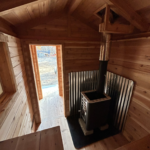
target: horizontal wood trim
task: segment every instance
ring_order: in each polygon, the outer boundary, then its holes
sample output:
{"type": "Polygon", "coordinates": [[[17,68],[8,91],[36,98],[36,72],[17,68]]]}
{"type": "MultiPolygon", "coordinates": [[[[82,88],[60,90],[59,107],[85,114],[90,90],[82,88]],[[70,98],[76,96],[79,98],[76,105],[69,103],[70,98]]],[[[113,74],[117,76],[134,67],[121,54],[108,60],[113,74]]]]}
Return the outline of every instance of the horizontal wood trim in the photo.
{"type": "MultiPolygon", "coordinates": [[[[0,34],[5,33],[5,34],[8,34],[13,36],[16,36],[16,33],[13,31],[13,28],[12,25],[2,18],[0,18],[0,31],[1,33],[0,34]]],[[[0,38],[0,41],[1,41],[1,38],[0,38]]],[[[1,37],[1,36],[0,36],[1,37]]],[[[3,40],[4,40],[4,39],[3,40]]]]}

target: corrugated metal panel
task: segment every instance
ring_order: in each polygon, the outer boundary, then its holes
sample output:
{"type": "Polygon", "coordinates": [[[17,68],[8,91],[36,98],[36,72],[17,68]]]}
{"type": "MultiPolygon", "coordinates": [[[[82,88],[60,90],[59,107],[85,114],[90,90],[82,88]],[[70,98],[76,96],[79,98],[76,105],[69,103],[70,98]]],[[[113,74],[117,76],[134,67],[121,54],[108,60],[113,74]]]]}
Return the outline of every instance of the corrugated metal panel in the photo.
{"type": "Polygon", "coordinates": [[[69,73],[69,91],[70,107],[70,115],[74,115],[78,113],[78,110],[80,110],[81,100],[81,91],[93,90],[96,89],[97,85],[98,70],[93,70],[95,71],[87,71],[77,72],[73,72],[69,73]]]}
{"type": "Polygon", "coordinates": [[[112,119],[114,123],[114,126],[118,128],[120,130],[122,130],[125,122],[129,106],[133,89],[134,83],[133,81],[123,77],[110,72],[107,72],[107,75],[105,87],[105,93],[109,95],[111,97],[113,102],[114,102],[112,107],[114,108],[113,112],[113,117],[112,119]]]}
{"type": "MultiPolygon", "coordinates": [[[[122,130],[123,127],[125,122],[129,106],[133,88],[134,83],[132,82],[134,81],[125,78],[116,74],[109,72],[107,72],[107,75],[105,85],[105,93],[111,97],[112,99],[112,104],[111,108],[114,108],[112,114],[113,114],[112,119],[113,122],[115,127],[116,127],[120,130],[122,130]]],[[[91,71],[73,72],[69,73],[69,91],[70,111],[70,115],[73,115],[78,114],[78,110],[80,110],[81,100],[81,91],[95,90],[97,88],[98,80],[98,75],[99,71],[97,70],[93,70],[95,71],[91,71]]]]}

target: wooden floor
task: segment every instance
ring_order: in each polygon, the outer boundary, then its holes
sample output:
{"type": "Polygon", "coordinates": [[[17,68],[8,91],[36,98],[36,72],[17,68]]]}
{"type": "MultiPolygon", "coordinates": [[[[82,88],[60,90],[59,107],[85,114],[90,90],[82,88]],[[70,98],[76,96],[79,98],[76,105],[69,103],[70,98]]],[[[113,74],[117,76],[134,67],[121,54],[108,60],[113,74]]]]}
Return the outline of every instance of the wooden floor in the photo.
{"type": "Polygon", "coordinates": [[[150,148],[150,135],[148,135],[136,141],[134,141],[128,144],[117,149],[118,150],[149,150],[150,148]]]}
{"type": "Polygon", "coordinates": [[[54,89],[54,91],[49,94],[49,95],[45,93],[42,95],[46,95],[43,99],[39,101],[40,106],[41,118],[42,122],[38,130],[38,131],[49,128],[54,127],[59,125],[59,118],[64,117],[63,105],[63,101],[61,97],[58,94],[58,90],[54,89]]]}
{"type": "MultiPolygon", "coordinates": [[[[61,97],[59,96],[57,91],[53,92],[55,93],[52,93],[44,98],[44,99],[40,101],[40,106],[42,122],[38,130],[38,131],[53,127],[57,126],[59,125],[61,129],[61,133],[63,142],[64,150],[76,150],[74,147],[70,133],[66,119],[64,116],[63,107],[63,101],[61,97]]],[[[113,150],[124,145],[128,143],[128,141],[120,134],[113,136],[97,142],[86,147],[79,150],[113,150]]]]}

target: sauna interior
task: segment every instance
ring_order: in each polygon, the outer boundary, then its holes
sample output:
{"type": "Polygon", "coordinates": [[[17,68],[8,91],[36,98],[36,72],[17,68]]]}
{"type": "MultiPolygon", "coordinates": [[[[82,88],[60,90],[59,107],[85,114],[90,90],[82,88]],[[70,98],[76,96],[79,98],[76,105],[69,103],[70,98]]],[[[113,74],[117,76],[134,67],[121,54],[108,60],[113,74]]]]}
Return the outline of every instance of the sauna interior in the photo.
{"type": "Polygon", "coordinates": [[[47,0],[2,0],[0,3],[0,150],[104,150],[146,150],[150,149],[150,50],[150,0],[47,0]],[[39,106],[44,100],[41,85],[37,56],[35,46],[47,46],[52,45],[56,47],[57,58],[58,92],[58,96],[53,98],[54,105],[45,105],[43,109],[49,110],[49,113],[43,113],[39,106]],[[103,96],[97,101],[88,99],[85,91],[92,91],[96,90],[97,94],[102,86],[101,93],[108,94],[103,96]],[[115,134],[109,123],[110,121],[118,129],[115,134]],[[50,126],[51,121],[54,115],[56,124],[50,126]],[[104,84],[100,87],[97,89],[98,84],[104,84]],[[111,127],[111,132],[107,132],[111,127]],[[106,103],[107,101],[107,105],[100,105],[106,103]]]}

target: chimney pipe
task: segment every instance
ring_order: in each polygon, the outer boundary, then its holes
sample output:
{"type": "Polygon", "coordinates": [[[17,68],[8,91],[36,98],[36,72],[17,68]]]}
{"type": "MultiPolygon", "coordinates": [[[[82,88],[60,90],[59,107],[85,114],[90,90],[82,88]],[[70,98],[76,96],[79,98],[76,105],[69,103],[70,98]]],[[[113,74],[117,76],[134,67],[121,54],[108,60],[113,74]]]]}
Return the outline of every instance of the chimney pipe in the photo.
{"type": "Polygon", "coordinates": [[[106,33],[102,33],[101,44],[100,49],[99,64],[99,78],[98,76],[99,82],[98,80],[97,94],[103,96],[105,83],[105,79],[107,70],[107,66],[109,58],[109,54],[110,42],[111,35],[106,33]]]}

